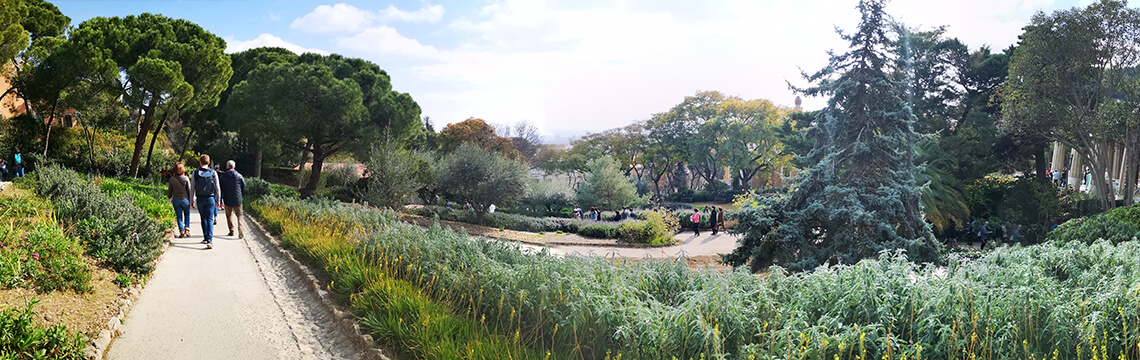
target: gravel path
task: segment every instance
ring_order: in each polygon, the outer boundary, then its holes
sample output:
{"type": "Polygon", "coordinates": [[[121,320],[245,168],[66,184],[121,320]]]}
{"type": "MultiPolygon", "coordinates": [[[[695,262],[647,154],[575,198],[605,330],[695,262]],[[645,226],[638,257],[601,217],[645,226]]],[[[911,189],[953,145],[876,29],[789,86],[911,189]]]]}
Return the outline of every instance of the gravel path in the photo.
{"type": "Polygon", "coordinates": [[[110,345],[106,358],[115,360],[138,359],[358,359],[357,347],[333,325],[333,319],[287,263],[267,246],[273,246],[248,222],[244,223],[245,239],[228,236],[223,213],[218,219],[223,223],[215,226],[214,250],[204,250],[198,214],[195,209],[192,214],[191,238],[174,240],[121,328],[123,334],[110,345]]]}

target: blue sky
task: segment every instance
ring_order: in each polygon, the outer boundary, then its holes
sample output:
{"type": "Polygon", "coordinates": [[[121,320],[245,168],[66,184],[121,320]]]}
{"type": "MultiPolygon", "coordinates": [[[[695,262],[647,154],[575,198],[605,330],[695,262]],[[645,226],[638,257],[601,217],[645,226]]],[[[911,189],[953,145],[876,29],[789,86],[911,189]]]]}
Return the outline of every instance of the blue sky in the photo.
{"type": "MultiPolygon", "coordinates": [[[[790,107],[795,97],[786,81],[803,86],[799,69],[814,71],[826,64],[826,50],[844,48],[833,28],[851,29],[857,21],[856,0],[709,0],[697,1],[629,0],[599,1],[594,0],[372,1],[125,1],[55,0],[55,4],[77,24],[95,16],[122,16],[147,12],[190,20],[228,41],[231,52],[261,46],[284,46],[296,52],[336,53],[370,60],[389,72],[395,90],[411,93],[438,128],[475,116],[498,124],[528,120],[550,135],[567,136],[619,127],[666,110],[697,90],[716,90],[745,98],[763,98],[790,107]]],[[[1092,0],[893,0],[886,11],[911,26],[948,26],[948,34],[975,48],[985,44],[998,51],[1013,43],[1033,13],[1085,5],[1092,0]]],[[[805,99],[805,108],[821,107],[824,99],[805,99]]]]}

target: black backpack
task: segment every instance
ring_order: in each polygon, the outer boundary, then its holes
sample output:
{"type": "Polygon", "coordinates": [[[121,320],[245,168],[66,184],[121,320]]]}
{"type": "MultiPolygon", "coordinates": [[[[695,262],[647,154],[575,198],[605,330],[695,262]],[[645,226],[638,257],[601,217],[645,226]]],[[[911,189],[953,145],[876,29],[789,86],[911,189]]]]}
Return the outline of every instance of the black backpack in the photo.
{"type": "Polygon", "coordinates": [[[216,191],[217,189],[216,182],[216,174],[212,169],[205,172],[208,175],[204,176],[202,170],[194,170],[194,184],[196,197],[204,198],[205,197],[217,197],[216,191]]]}

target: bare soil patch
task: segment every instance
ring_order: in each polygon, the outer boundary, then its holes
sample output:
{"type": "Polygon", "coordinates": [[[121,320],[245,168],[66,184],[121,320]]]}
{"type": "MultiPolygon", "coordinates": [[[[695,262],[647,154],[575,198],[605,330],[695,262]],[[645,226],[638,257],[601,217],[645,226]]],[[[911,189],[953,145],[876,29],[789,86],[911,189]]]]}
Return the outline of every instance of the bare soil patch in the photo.
{"type": "Polygon", "coordinates": [[[34,290],[22,289],[10,289],[0,290],[0,307],[22,309],[26,302],[34,298],[40,301],[33,309],[38,313],[36,320],[41,325],[65,324],[70,331],[82,333],[91,338],[97,337],[100,331],[105,328],[108,321],[117,314],[120,306],[119,300],[127,298],[127,293],[114,282],[117,272],[93,266],[90,293],[78,293],[67,291],[59,291],[47,294],[37,294],[34,290]]]}

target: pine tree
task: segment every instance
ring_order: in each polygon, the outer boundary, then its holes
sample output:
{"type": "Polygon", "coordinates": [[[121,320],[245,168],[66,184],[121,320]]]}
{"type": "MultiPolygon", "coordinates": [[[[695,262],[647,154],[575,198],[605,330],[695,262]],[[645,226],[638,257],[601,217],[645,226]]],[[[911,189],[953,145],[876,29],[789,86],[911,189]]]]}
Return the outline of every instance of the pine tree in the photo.
{"type": "Polygon", "coordinates": [[[914,116],[909,105],[903,100],[905,82],[892,77],[887,47],[891,41],[886,32],[888,19],[883,10],[885,0],[861,0],[858,8],[863,16],[855,34],[839,34],[852,45],[848,53],[832,55],[828,67],[806,78],[817,85],[800,91],[807,95],[830,97],[827,107],[818,114],[815,131],[816,145],[806,160],[810,166],[793,181],[791,191],[778,197],[765,200],[758,207],[743,209],[737,213],[739,223],[737,230],[744,234],[741,246],[724,258],[728,263],[739,266],[749,261],[753,271],[763,270],[772,265],[778,265],[793,271],[809,270],[823,264],[851,264],[875,256],[882,250],[904,249],[913,261],[935,261],[941,249],[923,220],[919,203],[920,189],[916,184],[914,116]]]}

